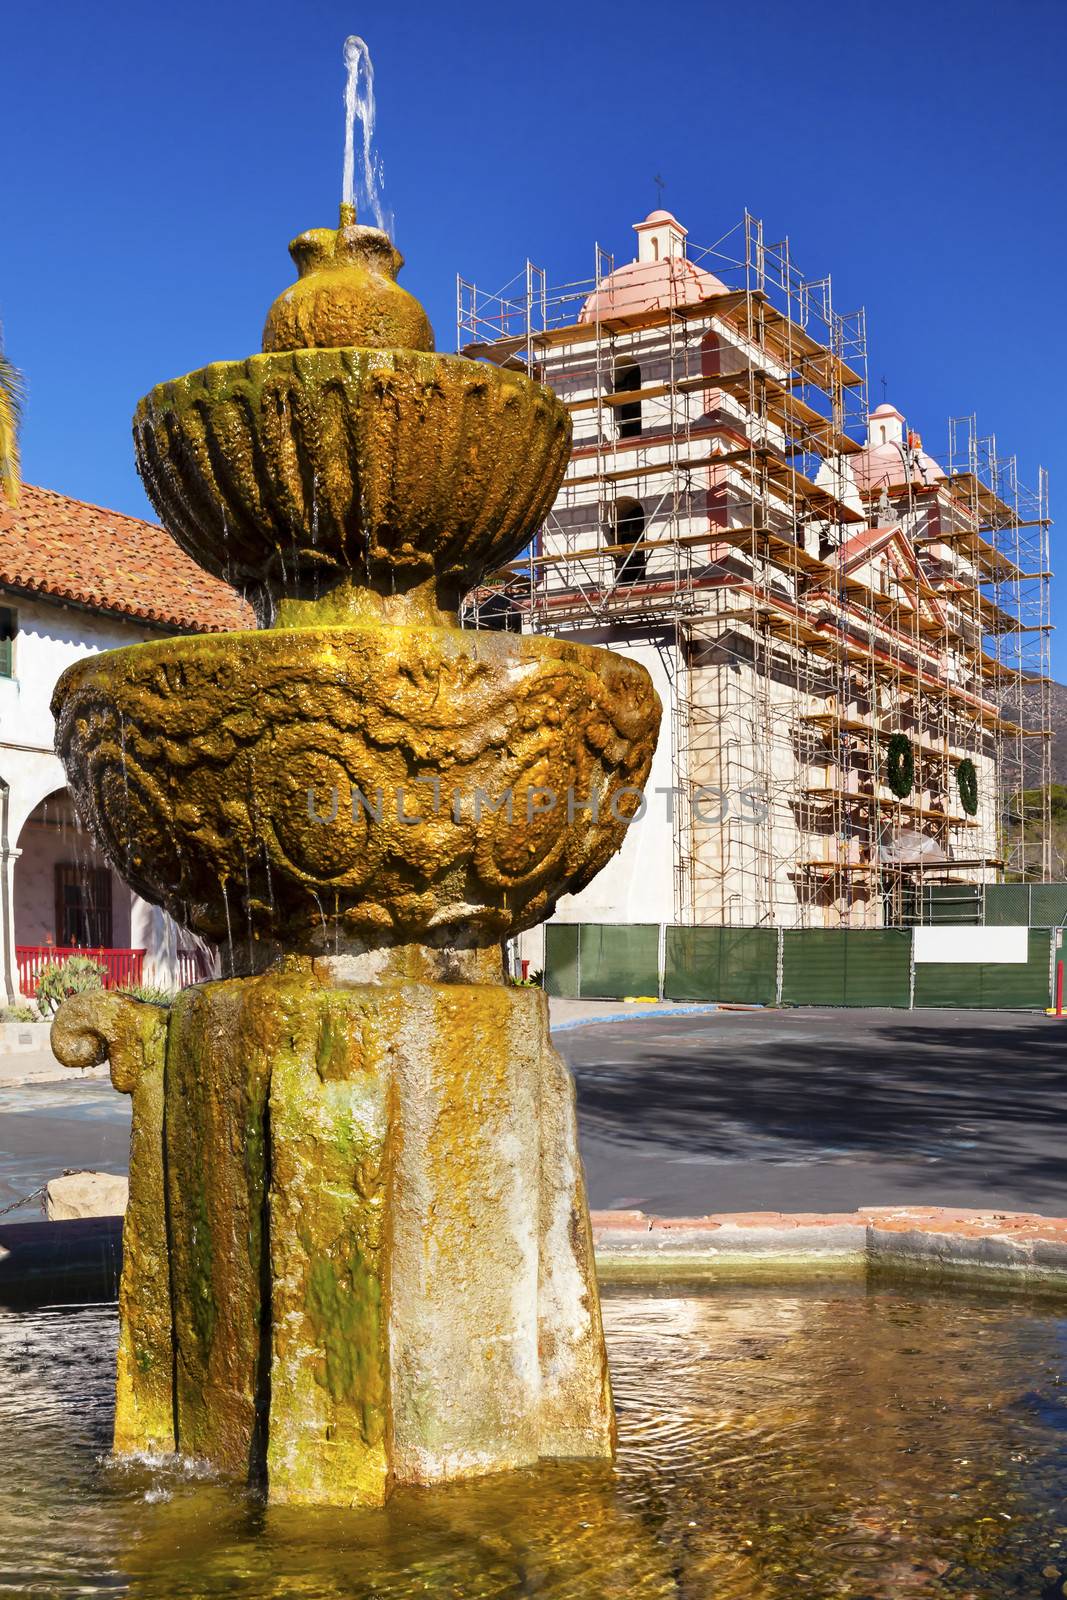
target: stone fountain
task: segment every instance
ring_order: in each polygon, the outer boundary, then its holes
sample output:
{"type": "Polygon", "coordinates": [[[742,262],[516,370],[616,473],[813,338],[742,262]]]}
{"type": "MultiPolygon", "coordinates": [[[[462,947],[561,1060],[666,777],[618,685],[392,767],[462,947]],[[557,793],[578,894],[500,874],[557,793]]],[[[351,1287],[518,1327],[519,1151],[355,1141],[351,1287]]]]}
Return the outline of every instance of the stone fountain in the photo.
{"type": "Polygon", "coordinates": [[[395,1483],[426,1484],[520,1467],[547,1456],[610,1457],[615,1430],[569,1075],[550,1043],[545,994],[505,983],[501,941],[549,915],[559,894],[584,886],[620,845],[650,766],[661,709],[646,672],[624,656],[548,638],[460,629],[461,595],[525,546],[554,499],[569,456],[570,418],[556,397],[522,373],[436,353],[424,309],[395,282],[402,260],[388,237],[343,207],[340,228],[307,231],[289,246],[300,277],[269,309],[261,353],[159,385],[138,406],[134,425],[139,468],[158,513],[185,552],[250,595],[258,629],[144,644],[87,659],[67,670],[56,689],[57,743],[80,814],[130,886],[222,949],[223,978],[186,989],[166,1008],[107,993],[68,1000],[53,1026],[55,1054],[72,1067],[109,1059],[115,1087],[132,1095],[131,1183],[121,1286],[115,1451],[182,1451],[291,1503],[379,1504],[395,1483]]]}

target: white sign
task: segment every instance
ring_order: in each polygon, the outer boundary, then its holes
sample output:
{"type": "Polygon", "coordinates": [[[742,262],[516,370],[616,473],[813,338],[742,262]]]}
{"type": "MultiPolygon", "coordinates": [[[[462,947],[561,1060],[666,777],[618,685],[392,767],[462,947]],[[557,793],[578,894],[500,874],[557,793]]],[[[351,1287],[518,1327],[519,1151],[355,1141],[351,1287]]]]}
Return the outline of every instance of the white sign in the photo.
{"type": "Polygon", "coordinates": [[[913,958],[916,963],[988,963],[1025,964],[1028,958],[1029,929],[1025,927],[955,926],[924,926],[913,929],[913,958]]]}

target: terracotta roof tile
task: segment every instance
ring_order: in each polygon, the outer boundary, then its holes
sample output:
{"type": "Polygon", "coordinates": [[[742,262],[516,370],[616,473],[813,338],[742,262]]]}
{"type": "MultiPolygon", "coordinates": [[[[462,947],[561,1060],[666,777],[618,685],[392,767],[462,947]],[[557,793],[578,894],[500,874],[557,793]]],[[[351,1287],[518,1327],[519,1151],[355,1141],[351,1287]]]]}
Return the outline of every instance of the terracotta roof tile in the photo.
{"type": "Polygon", "coordinates": [[[255,627],[251,609],[231,587],[202,571],[159,526],[30,485],[23,485],[17,508],[0,501],[0,585],[136,619],[161,627],[187,631],[214,632],[255,627]]]}

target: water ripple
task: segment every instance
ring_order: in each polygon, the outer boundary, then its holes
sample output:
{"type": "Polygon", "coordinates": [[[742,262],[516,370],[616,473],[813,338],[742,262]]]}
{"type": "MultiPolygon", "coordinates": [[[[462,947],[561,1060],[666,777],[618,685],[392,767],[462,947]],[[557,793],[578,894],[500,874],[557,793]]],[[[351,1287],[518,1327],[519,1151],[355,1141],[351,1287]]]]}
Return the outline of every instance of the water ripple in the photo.
{"type": "Polygon", "coordinates": [[[955,1600],[1060,1595],[1067,1568],[1067,1326],[1056,1303],[899,1292],[849,1284],[796,1290],[726,1286],[697,1293],[611,1292],[604,1307],[621,1433],[618,1466],[566,1462],[435,1491],[404,1490],[381,1512],[287,1511],[217,1481],[202,1462],[154,1455],[117,1462],[108,1457],[116,1328],[113,1306],[0,1315],[0,1595],[130,1595],[142,1600],[208,1600],[217,1595],[294,1600],[519,1600],[667,1600],[955,1600]]]}

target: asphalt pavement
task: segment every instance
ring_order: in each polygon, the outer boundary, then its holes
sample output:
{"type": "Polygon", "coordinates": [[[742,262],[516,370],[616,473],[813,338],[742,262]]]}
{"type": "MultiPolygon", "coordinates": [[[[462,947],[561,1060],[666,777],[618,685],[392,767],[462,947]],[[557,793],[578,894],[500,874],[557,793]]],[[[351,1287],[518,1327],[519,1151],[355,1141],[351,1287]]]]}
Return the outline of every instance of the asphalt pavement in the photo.
{"type": "MultiPolygon", "coordinates": [[[[620,1007],[583,1005],[553,1010],[556,1021],[589,1025],[559,1027],[554,1040],[575,1074],[590,1201],[595,1209],[639,1209],[664,1216],[752,1210],[847,1211],[866,1205],[932,1204],[1067,1214],[1067,1169],[1062,1152],[1067,1128],[1067,1023],[1028,1013],[802,1010],[640,1015],[619,1022],[599,1020],[620,1007]]],[[[126,1170],[130,1103],[103,1078],[0,1086],[0,1210],[68,1167],[126,1170]]],[[[9,1213],[5,1221],[27,1220],[37,1213],[34,1206],[9,1213]]]]}
{"type": "Polygon", "coordinates": [[[0,1086],[0,1214],[0,1222],[14,1223],[34,1220],[42,1213],[39,1200],[7,1209],[70,1167],[122,1174],[128,1167],[131,1099],[115,1091],[106,1077],[75,1078],[71,1081],[34,1081],[15,1086],[0,1086]]]}
{"type": "Polygon", "coordinates": [[[847,1211],[866,1205],[921,1203],[1067,1214],[1067,1167],[1063,1155],[1067,1121],[1067,1024],[1040,1014],[951,1011],[802,1010],[730,1012],[579,1027],[556,1034],[557,1046],[576,1075],[581,1135],[591,1204],[596,1209],[632,1208],[673,1216],[754,1210],[847,1211]]]}

